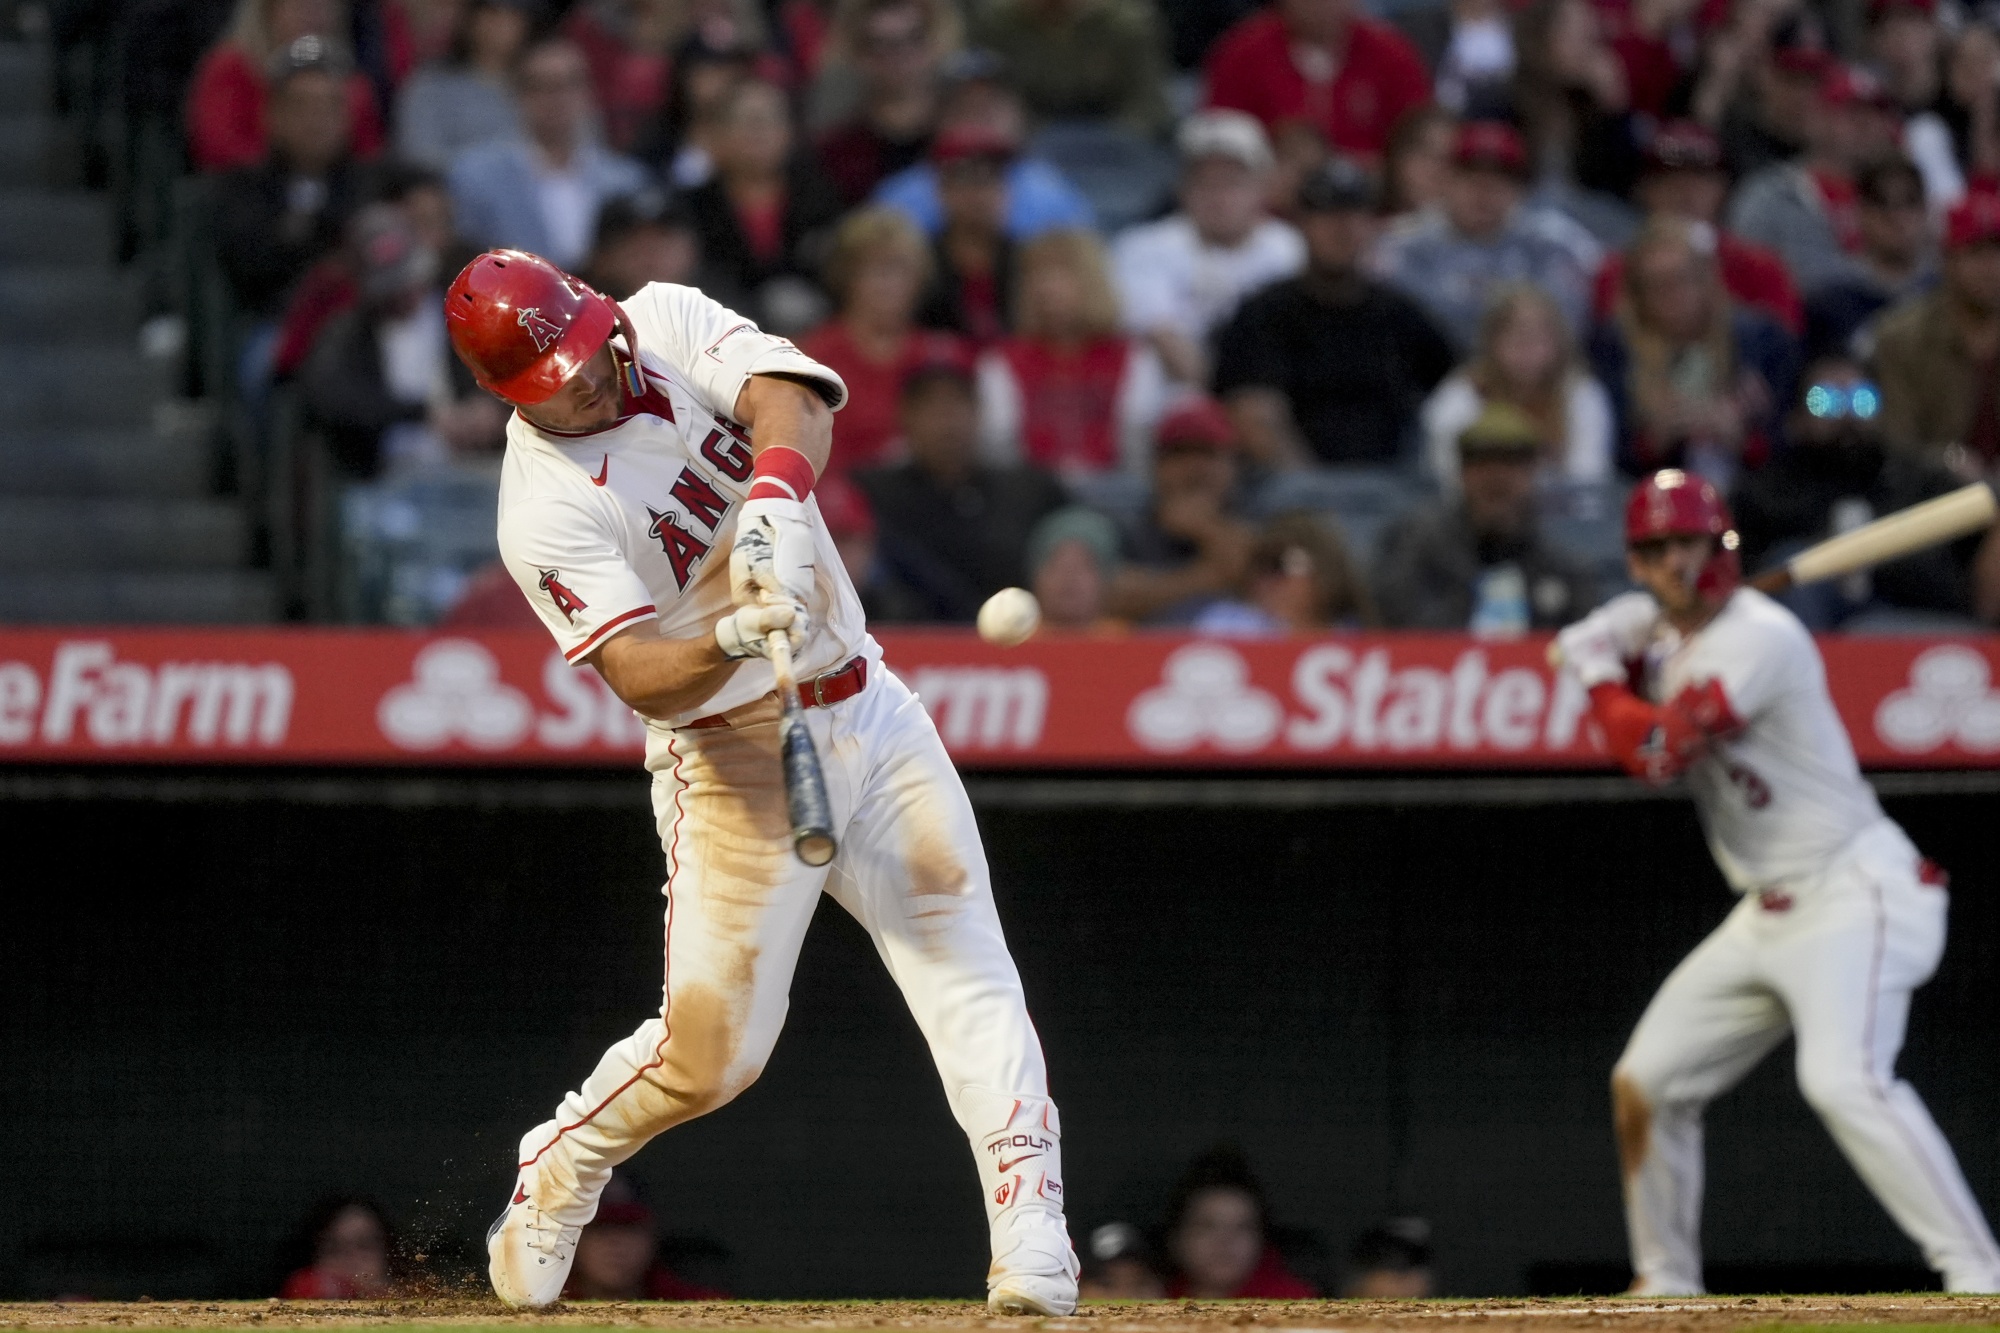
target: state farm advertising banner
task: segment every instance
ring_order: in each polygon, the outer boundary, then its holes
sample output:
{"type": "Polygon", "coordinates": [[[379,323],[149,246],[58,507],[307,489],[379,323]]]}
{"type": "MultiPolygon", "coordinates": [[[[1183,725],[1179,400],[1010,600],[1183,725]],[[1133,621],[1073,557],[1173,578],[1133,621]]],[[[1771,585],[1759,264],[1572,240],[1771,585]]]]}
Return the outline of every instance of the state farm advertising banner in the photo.
{"type": "MultiPolygon", "coordinates": [[[[1583,694],[1545,663],[1546,640],[1480,641],[1462,636],[1389,634],[1246,642],[1147,634],[1105,639],[1043,637],[1006,651],[957,632],[882,633],[888,664],[923,697],[949,749],[964,767],[1600,768],[1583,694]]],[[[424,634],[390,630],[66,630],[0,630],[0,761],[358,765],[636,765],[643,749],[643,727],[588,668],[571,668],[539,633],[424,634]]],[[[1864,763],[1879,767],[2000,767],[2000,638],[1822,640],[1835,698],[1864,763]]]]}

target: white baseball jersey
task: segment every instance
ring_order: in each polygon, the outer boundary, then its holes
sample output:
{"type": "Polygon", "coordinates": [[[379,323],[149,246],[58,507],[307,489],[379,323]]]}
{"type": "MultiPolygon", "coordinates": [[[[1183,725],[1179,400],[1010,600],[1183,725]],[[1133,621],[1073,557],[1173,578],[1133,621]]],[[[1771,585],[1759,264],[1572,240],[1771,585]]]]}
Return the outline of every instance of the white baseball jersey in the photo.
{"type": "MultiPolygon", "coordinates": [[[[624,628],[654,620],[661,638],[702,638],[730,611],[729,558],[738,512],[749,487],[753,464],[748,435],[729,415],[751,374],[778,373],[818,380],[837,409],[847,398],[840,376],[691,287],[654,282],[622,305],[637,334],[646,391],[635,400],[626,386],[625,415],[606,429],[573,435],[543,431],[516,413],[509,422],[499,498],[499,542],[505,565],[573,664],[624,628]]],[[[859,655],[879,660],[857,597],[812,499],[806,507],[816,545],[816,585],[806,604],[810,625],[796,662],[801,680],[832,669],[859,655]]],[[[663,737],[675,726],[756,700],[774,689],[773,669],[765,659],[749,659],[707,701],[664,723],[649,720],[648,767],[664,762],[663,737]]]]}
{"type": "Polygon", "coordinates": [[[1717,740],[1688,768],[1687,779],[1713,853],[1727,880],[1740,892],[1774,887],[1816,874],[1855,836],[1884,817],[1872,787],[1863,779],[1847,734],[1829,695],[1823,663],[1808,631],[1791,612],[1756,590],[1741,588],[1706,626],[1685,638],[1669,624],[1650,595],[1635,591],[1613,599],[1563,636],[1609,636],[1621,659],[1641,663],[1644,695],[1657,704],[1671,701],[1690,688],[1716,682],[1741,729],[1717,740]]]}

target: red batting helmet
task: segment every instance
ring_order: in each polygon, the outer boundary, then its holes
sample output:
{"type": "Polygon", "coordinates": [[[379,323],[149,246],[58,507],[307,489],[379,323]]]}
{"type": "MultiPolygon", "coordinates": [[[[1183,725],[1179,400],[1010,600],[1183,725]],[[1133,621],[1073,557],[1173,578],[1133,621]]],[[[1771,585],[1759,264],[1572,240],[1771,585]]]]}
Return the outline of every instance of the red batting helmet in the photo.
{"type": "Polygon", "coordinates": [[[537,255],[503,248],[482,253],[461,271],[446,294],[446,319],[453,347],[482,387],[514,404],[535,405],[550,399],[625,321],[616,303],[537,255]]]}
{"type": "Polygon", "coordinates": [[[1630,496],[1624,520],[1627,547],[1672,536],[1706,536],[1712,539],[1714,552],[1697,579],[1696,590],[1716,600],[1727,596],[1740,580],[1739,538],[1726,502],[1712,482],[1679,469],[1660,470],[1637,483],[1630,496]]]}

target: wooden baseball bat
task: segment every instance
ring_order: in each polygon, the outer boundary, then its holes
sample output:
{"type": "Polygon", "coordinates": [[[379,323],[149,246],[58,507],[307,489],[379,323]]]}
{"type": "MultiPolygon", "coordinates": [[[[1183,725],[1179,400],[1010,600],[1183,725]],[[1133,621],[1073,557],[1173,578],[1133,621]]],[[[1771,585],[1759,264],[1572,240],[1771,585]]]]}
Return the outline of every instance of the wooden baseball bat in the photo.
{"type": "Polygon", "coordinates": [[[780,756],[795,854],[806,865],[817,868],[829,864],[837,850],[824,774],[806,723],[793,668],[788,632],[776,629],[767,636],[768,653],[773,666],[780,705],[780,756]]]}
{"type": "Polygon", "coordinates": [[[1752,577],[1749,585],[1768,593],[1856,572],[1966,535],[1989,526],[1997,515],[1994,490],[1986,482],[1975,482],[1947,494],[1885,516],[1802,551],[1777,568],[1752,577]]]}

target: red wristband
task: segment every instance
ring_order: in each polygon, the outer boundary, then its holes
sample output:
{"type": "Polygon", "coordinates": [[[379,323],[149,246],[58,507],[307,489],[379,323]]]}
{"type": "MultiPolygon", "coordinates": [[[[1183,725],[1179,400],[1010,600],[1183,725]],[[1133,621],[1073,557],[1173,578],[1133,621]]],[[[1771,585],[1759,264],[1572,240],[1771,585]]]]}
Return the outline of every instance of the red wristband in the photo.
{"type": "Polygon", "coordinates": [[[774,446],[759,452],[756,456],[748,499],[789,499],[803,502],[811,492],[816,478],[812,464],[802,453],[785,446],[774,446]]]}

